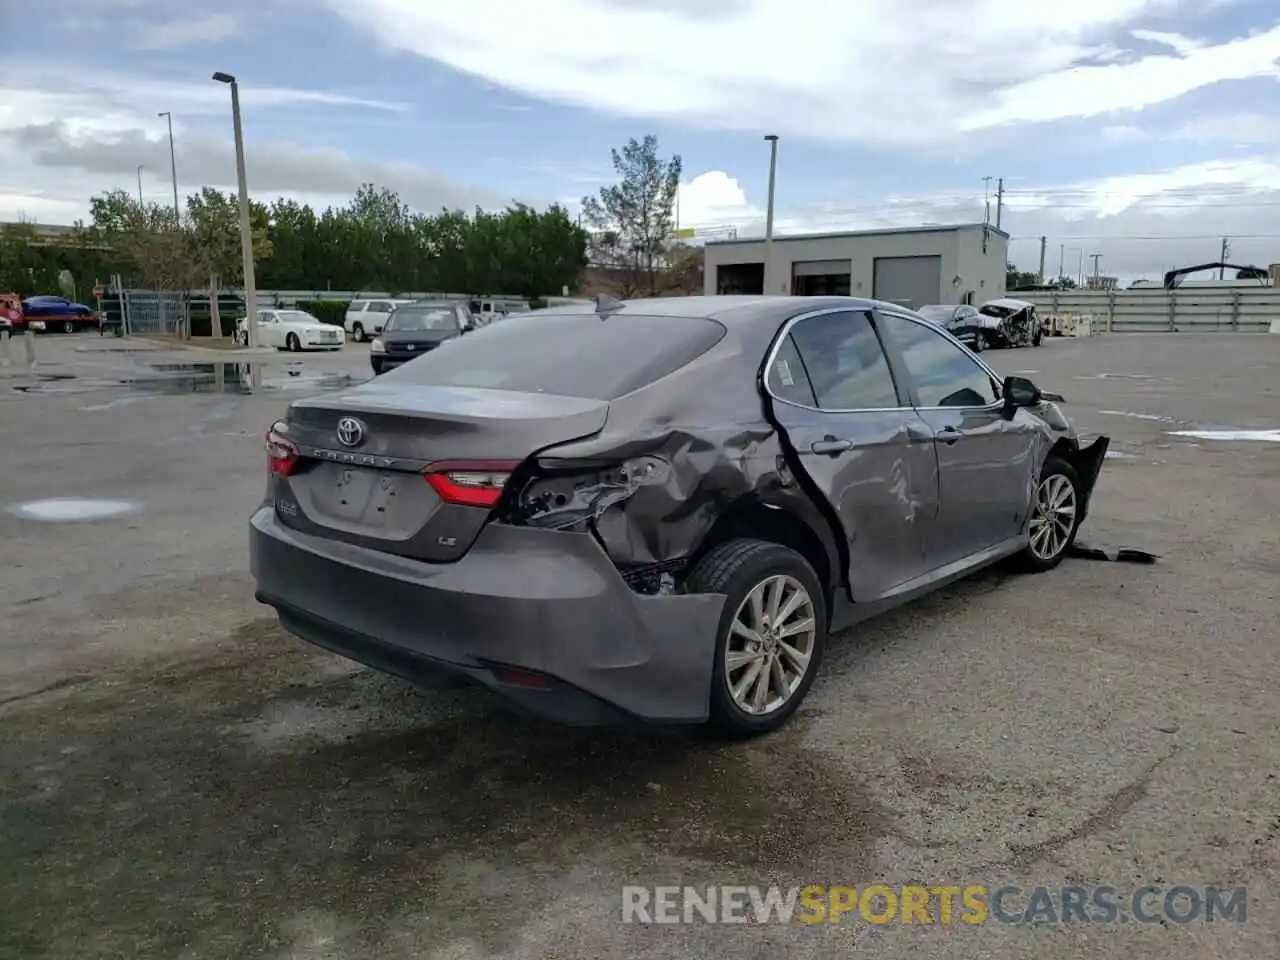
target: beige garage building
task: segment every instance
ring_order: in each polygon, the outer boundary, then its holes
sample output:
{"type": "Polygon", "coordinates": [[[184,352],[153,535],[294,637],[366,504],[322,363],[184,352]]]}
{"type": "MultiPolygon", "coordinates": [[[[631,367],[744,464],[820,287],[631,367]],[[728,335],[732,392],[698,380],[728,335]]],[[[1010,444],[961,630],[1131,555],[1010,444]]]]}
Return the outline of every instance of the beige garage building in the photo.
{"type": "Polygon", "coordinates": [[[981,303],[1004,295],[1009,234],[982,224],[958,225],[774,237],[768,264],[764,239],[709,241],[705,247],[705,294],[734,294],[849,295],[881,299],[914,308],[927,304],[981,303]]]}

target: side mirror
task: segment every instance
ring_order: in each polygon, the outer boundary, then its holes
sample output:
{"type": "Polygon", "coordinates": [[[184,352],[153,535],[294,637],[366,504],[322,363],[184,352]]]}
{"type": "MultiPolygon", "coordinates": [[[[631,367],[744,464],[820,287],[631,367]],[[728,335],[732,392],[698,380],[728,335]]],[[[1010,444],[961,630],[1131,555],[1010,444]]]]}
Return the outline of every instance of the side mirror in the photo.
{"type": "Polygon", "coordinates": [[[1004,379],[1002,391],[1005,407],[1009,409],[1023,408],[1036,406],[1043,400],[1043,395],[1037,386],[1028,379],[1016,376],[1009,376],[1004,379]]]}

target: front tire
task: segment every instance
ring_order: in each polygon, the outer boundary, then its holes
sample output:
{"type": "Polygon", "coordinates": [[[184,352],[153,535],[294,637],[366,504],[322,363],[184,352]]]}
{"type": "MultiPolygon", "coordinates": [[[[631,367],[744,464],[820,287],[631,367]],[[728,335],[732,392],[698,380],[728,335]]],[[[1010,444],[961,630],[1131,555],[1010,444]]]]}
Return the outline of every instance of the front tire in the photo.
{"type": "Polygon", "coordinates": [[[1074,541],[1082,516],[1083,502],[1079,477],[1074,467],[1066,460],[1055,455],[1048,458],[1043,467],[1032,498],[1028,545],[1017,556],[1017,565],[1025,572],[1037,573],[1051,570],[1061,562],[1074,541]]]}
{"type": "Polygon", "coordinates": [[[301,346],[300,341],[297,335],[293,333],[288,333],[286,340],[286,347],[289,352],[301,352],[301,346]]]}
{"type": "Polygon", "coordinates": [[[77,329],[75,322],[70,320],[66,320],[63,325],[63,331],[67,334],[74,334],[77,329]]]}
{"type": "Polygon", "coordinates": [[[352,330],[352,336],[355,343],[362,343],[366,341],[364,330],[361,323],[354,323],[352,330]]]}
{"type": "Polygon", "coordinates": [[[718,626],[710,691],[710,723],[719,731],[734,736],[757,736],[782,728],[803,702],[820,668],[828,622],[822,586],[811,565],[799,553],[776,543],[751,539],[735,539],[717,546],[698,562],[684,584],[688,593],[724,593],[727,598],[718,626]]]}

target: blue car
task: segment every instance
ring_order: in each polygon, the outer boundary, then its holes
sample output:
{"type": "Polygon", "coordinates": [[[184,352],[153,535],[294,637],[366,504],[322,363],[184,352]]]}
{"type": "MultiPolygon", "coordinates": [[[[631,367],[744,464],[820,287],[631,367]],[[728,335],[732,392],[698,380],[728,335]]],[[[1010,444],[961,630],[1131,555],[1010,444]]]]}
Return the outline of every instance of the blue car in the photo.
{"type": "Polygon", "coordinates": [[[58,330],[68,333],[74,333],[89,327],[98,327],[98,314],[86,305],[57,296],[41,295],[28,298],[23,301],[24,313],[33,330],[39,331],[58,330]]]}

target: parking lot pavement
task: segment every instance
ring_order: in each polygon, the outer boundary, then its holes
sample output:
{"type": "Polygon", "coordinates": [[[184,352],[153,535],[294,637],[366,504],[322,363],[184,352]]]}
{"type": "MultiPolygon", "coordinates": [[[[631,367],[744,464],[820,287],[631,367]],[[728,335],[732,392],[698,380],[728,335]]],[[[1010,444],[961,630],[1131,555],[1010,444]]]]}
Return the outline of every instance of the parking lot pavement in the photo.
{"type": "Polygon", "coordinates": [[[290,397],[363,372],[364,347],[312,361],[293,388],[277,368],[263,394],[151,389],[103,372],[146,368],[154,357],[63,356],[66,368],[92,374],[25,390],[0,379],[0,859],[0,957],[581,958],[823,957],[1066,958],[1258,958],[1280,953],[1280,719],[1277,585],[1280,581],[1280,445],[1173,436],[1195,427],[1280,427],[1280,337],[1099,337],[984,355],[1006,374],[1020,371],[1061,394],[1084,428],[1115,438],[1083,536],[1160,553],[1156,566],[1070,560],[1043,577],[981,576],[839,637],[804,710],[777,736],[732,746],[689,735],[643,737],[548,727],[505,716],[483,693],[422,693],[291,640],[250,594],[244,521],[263,495],[262,430],[290,397]],[[852,913],[837,925],[622,924],[624,884],[879,884],[1050,886],[1143,886],[1249,886],[1246,922],[869,925],[852,913]],[[22,500],[76,497],[120,500],[126,513],[93,522],[39,522],[7,512],[22,500]]]}

